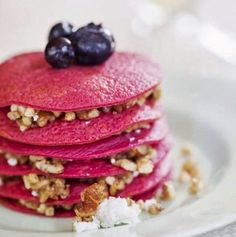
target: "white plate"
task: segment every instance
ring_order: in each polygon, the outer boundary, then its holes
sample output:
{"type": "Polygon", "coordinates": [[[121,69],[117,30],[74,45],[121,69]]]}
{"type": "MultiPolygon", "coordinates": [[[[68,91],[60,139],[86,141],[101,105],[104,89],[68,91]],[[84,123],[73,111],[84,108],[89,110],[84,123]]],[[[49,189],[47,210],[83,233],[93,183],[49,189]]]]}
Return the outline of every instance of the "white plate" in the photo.
{"type": "MultiPolygon", "coordinates": [[[[198,160],[202,168],[205,179],[205,186],[202,195],[197,198],[189,200],[183,199],[173,206],[169,208],[161,215],[148,219],[135,226],[123,226],[110,229],[100,230],[96,232],[96,236],[128,236],[132,237],[139,236],[190,236],[198,234],[220,227],[236,220],[236,191],[235,187],[236,177],[235,166],[236,168],[235,150],[235,144],[236,138],[235,134],[236,128],[235,122],[236,118],[234,110],[236,106],[236,101],[235,84],[222,80],[199,78],[188,80],[181,78],[174,78],[176,80],[166,79],[164,101],[169,122],[174,135],[177,140],[182,140],[192,142],[197,148],[198,160]]],[[[65,237],[75,236],[70,232],[71,226],[71,220],[42,218],[19,214],[8,210],[4,208],[0,208],[0,236],[17,237],[39,237],[56,236],[65,237]]],[[[94,232],[87,232],[79,235],[82,236],[94,236],[94,232]]]]}

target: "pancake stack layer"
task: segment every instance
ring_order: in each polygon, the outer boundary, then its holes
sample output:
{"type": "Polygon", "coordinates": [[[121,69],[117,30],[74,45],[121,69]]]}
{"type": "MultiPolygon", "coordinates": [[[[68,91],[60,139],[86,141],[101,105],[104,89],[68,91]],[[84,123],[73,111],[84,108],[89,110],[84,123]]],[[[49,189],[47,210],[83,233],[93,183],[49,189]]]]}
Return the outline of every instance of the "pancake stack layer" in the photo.
{"type": "Polygon", "coordinates": [[[66,69],[53,69],[46,62],[42,53],[34,52],[13,57],[0,65],[0,203],[4,206],[19,212],[56,217],[67,217],[74,216],[73,207],[80,202],[80,193],[92,184],[99,182],[105,182],[111,196],[130,197],[136,200],[141,199],[146,200],[170,178],[171,170],[171,162],[167,157],[170,147],[168,129],[159,100],[160,92],[160,79],[158,66],[147,58],[137,54],[120,52],[116,53],[103,64],[96,66],[72,66],[66,69]]]}

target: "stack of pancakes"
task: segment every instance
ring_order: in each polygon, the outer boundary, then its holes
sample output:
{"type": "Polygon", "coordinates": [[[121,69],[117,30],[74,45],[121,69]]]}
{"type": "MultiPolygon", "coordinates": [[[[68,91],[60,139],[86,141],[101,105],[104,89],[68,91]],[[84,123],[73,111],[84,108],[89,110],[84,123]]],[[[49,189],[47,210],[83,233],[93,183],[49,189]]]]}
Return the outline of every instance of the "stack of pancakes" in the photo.
{"type": "Polygon", "coordinates": [[[103,64],[95,66],[72,66],[66,69],[54,69],[49,66],[44,59],[43,53],[37,52],[15,56],[0,65],[0,203],[4,206],[20,212],[58,217],[74,216],[73,206],[80,202],[80,194],[86,187],[102,180],[106,182],[110,196],[130,197],[135,200],[151,198],[157,189],[161,189],[163,183],[170,179],[171,169],[171,162],[167,157],[170,146],[168,129],[159,99],[160,91],[160,75],[158,66],[147,58],[137,54],[122,52],[117,52],[103,64]]]}

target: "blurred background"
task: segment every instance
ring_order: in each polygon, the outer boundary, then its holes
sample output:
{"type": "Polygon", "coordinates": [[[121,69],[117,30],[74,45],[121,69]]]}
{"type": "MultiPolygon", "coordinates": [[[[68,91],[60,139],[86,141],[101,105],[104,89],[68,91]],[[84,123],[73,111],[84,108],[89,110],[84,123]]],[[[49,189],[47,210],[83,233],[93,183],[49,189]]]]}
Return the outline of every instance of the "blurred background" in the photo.
{"type": "Polygon", "coordinates": [[[0,61],[17,52],[33,50],[43,50],[46,43],[46,38],[50,26],[56,22],[64,20],[70,21],[76,25],[82,25],[92,21],[101,22],[112,30],[116,38],[118,48],[122,50],[130,50],[139,51],[150,55],[160,62],[164,75],[182,75],[189,77],[198,75],[202,77],[223,77],[233,80],[236,76],[236,1],[234,0],[112,0],[49,0],[20,0],[0,0],[0,61]]]}

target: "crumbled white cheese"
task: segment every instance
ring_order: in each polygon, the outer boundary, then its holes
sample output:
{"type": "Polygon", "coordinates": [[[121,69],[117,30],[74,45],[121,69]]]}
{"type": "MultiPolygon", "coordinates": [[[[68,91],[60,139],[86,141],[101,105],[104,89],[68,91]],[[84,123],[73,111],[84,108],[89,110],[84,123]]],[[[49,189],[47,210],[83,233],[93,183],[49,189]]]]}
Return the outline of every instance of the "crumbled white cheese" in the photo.
{"type": "Polygon", "coordinates": [[[17,159],[11,158],[6,160],[8,161],[7,162],[9,166],[16,166],[18,163],[17,159]]]}
{"type": "Polygon", "coordinates": [[[130,206],[129,207],[125,198],[120,198],[108,197],[110,198],[104,200],[99,206],[97,212],[95,216],[95,220],[99,223],[101,227],[111,227],[116,225],[125,224],[133,224],[139,222],[139,217],[138,217],[141,211],[138,205],[134,203],[130,206]]]}
{"type": "Polygon", "coordinates": [[[115,164],[116,162],[115,158],[111,158],[110,160],[111,164],[115,164]]]}
{"type": "Polygon", "coordinates": [[[135,141],[135,137],[130,137],[129,141],[131,142],[135,141]]]}
{"type": "Polygon", "coordinates": [[[75,221],[73,224],[73,228],[76,232],[80,233],[86,231],[93,230],[97,230],[99,228],[99,224],[94,221],[90,222],[79,222],[75,221]]]}
{"type": "Polygon", "coordinates": [[[138,171],[134,171],[133,174],[134,179],[135,177],[139,176],[139,172],[138,171]]]}
{"type": "Polygon", "coordinates": [[[109,197],[109,198],[104,200],[98,207],[97,211],[93,219],[93,221],[89,222],[80,222],[75,221],[73,224],[73,229],[78,233],[90,230],[95,230],[101,227],[102,228],[107,228],[123,224],[134,224],[139,222],[139,215],[141,211],[139,207],[136,203],[134,203],[130,206],[129,207],[125,198],[121,198],[109,197]]]}
{"type": "Polygon", "coordinates": [[[39,117],[36,113],[33,117],[33,121],[36,122],[39,118],[39,117]]]}

